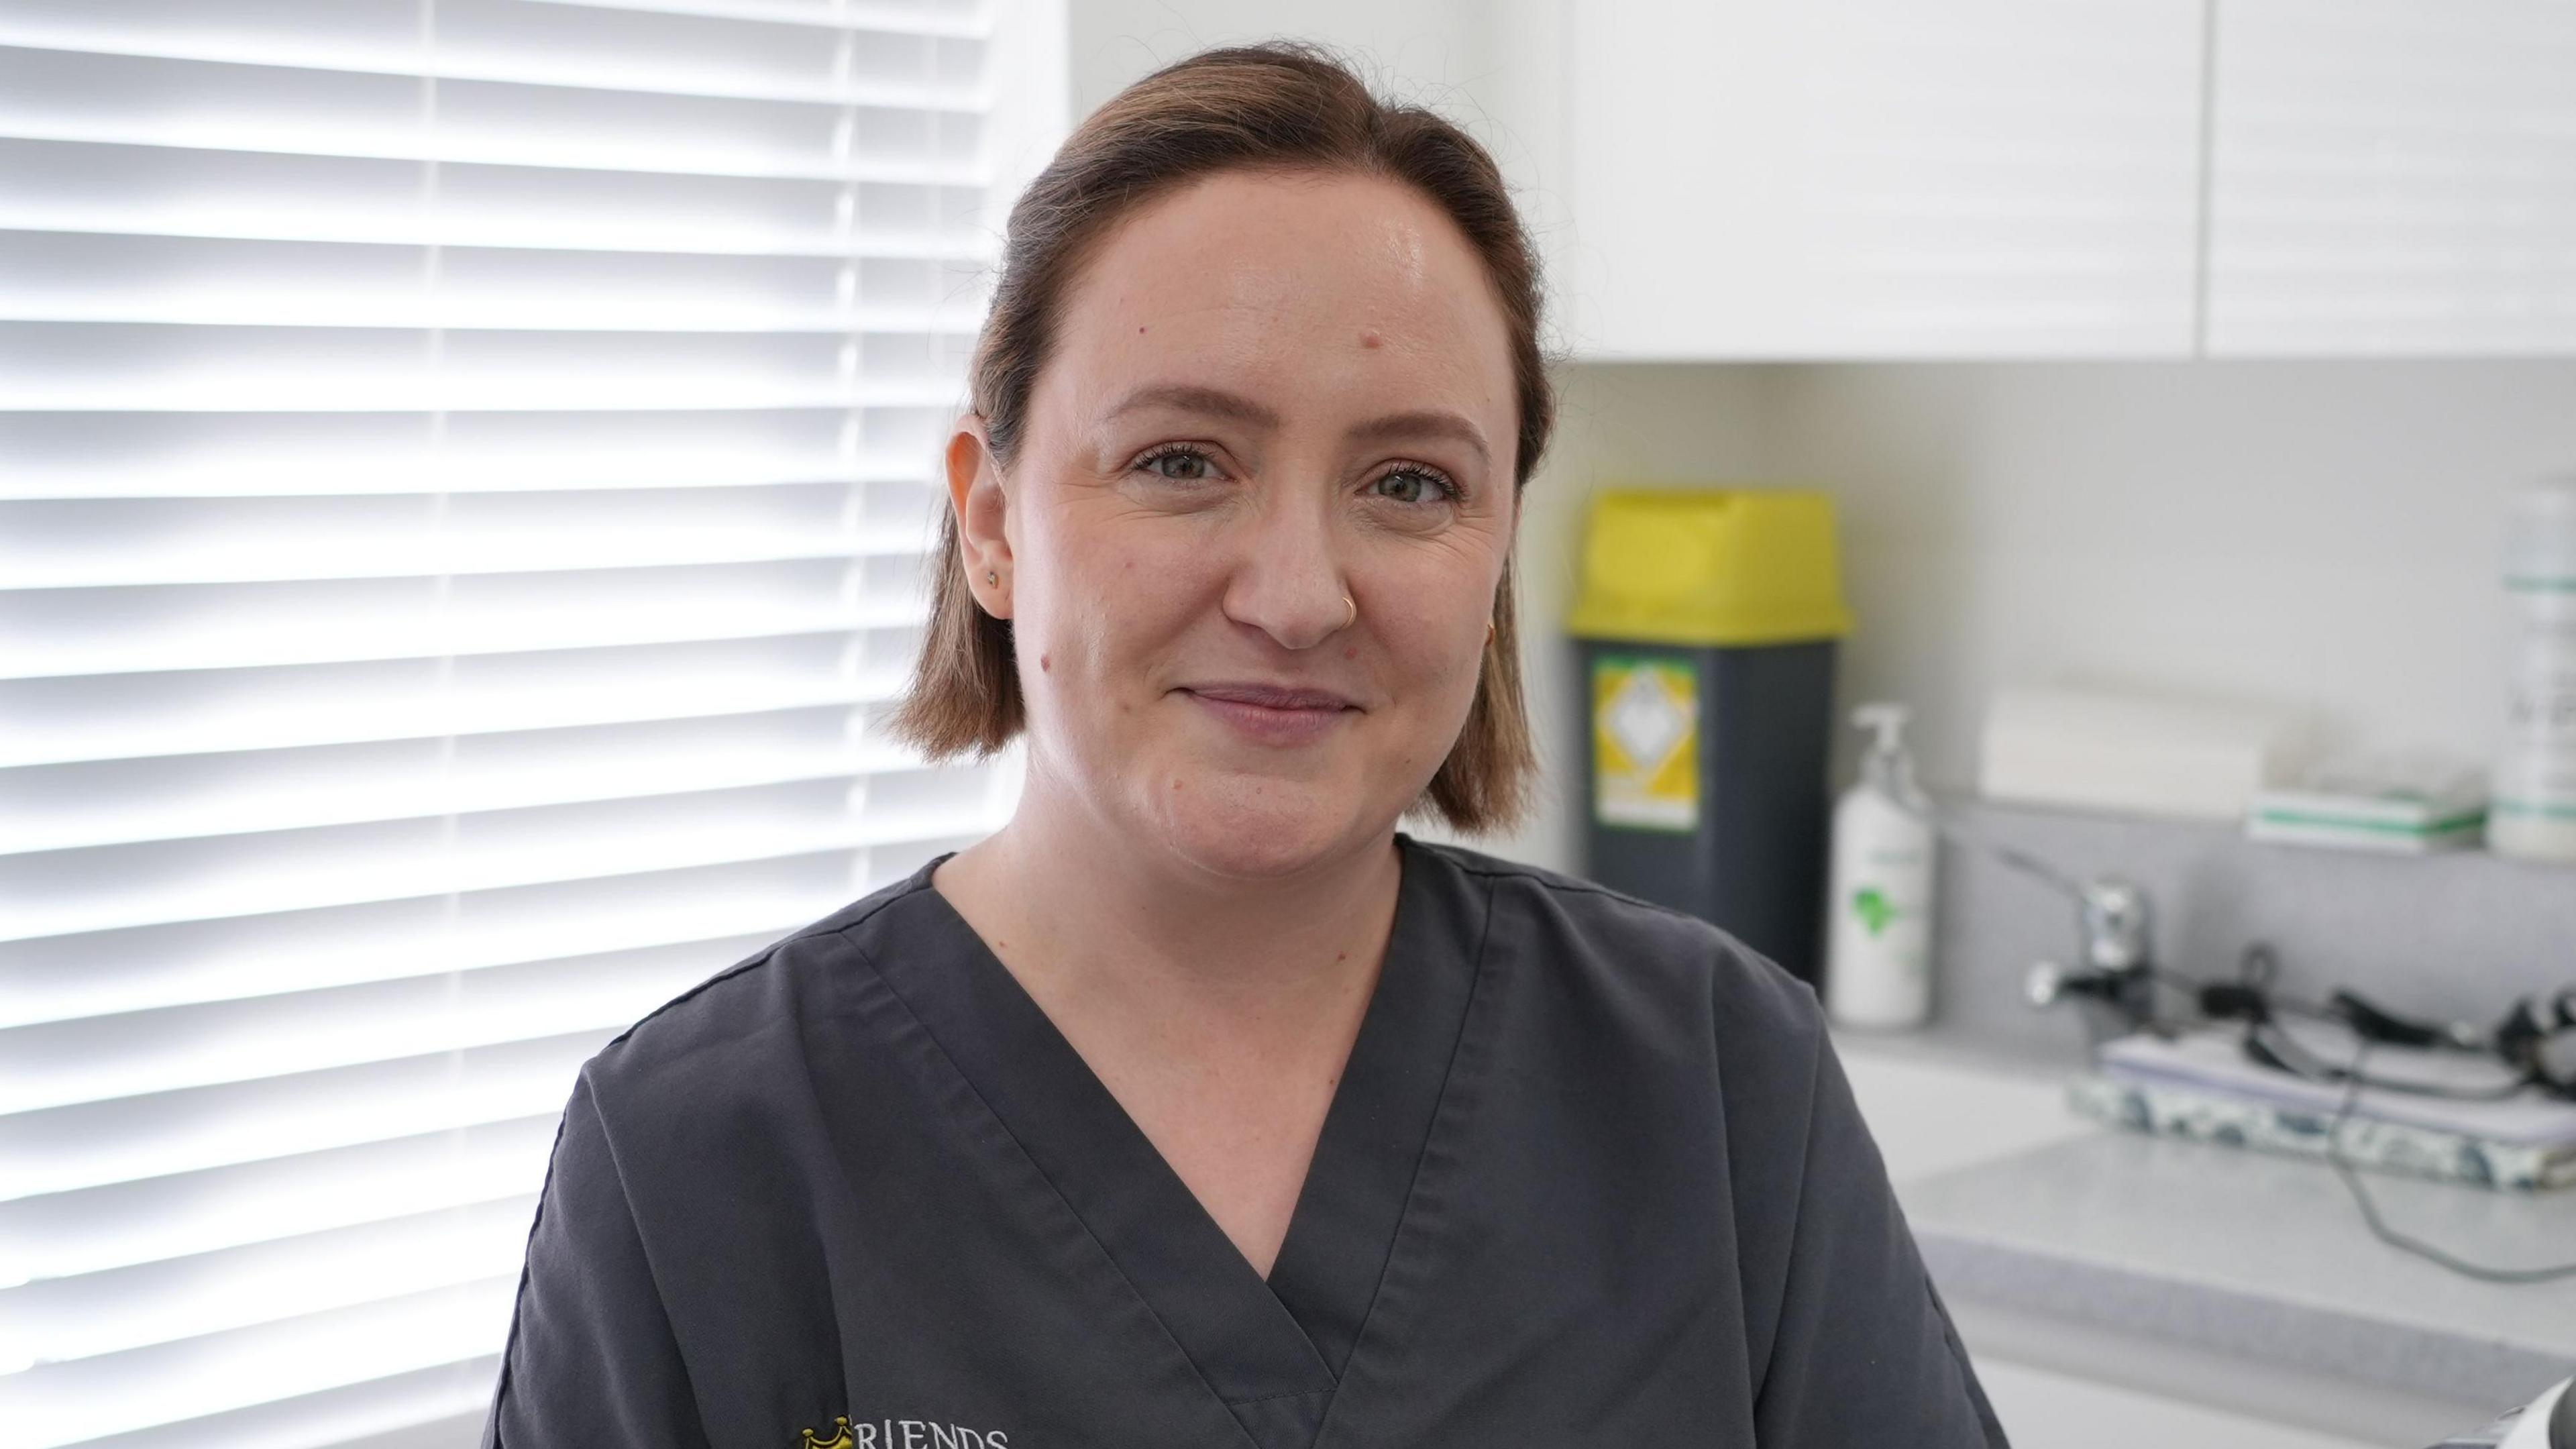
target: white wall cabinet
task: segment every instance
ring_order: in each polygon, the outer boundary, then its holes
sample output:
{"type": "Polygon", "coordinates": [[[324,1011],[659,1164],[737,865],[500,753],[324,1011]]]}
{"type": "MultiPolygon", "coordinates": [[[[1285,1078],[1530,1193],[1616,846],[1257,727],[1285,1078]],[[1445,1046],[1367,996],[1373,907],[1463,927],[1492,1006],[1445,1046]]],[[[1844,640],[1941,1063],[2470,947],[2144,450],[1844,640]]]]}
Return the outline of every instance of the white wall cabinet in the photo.
{"type": "Polygon", "coordinates": [[[1571,4],[1566,117],[1573,233],[1567,341],[1583,360],[2527,355],[2576,353],[2576,11],[2563,0],[1963,0],[1930,7],[1897,0],[1584,0],[1571,4]]]}
{"type": "Polygon", "coordinates": [[[2220,0],[2214,46],[2207,342],[2212,355],[2508,355],[2576,352],[2576,6],[2547,0],[2220,0]]]}
{"type": "Polygon", "coordinates": [[[1569,114],[1575,254],[1571,342],[1584,358],[2187,356],[2193,343],[2203,9],[2200,0],[1969,0],[1930,6],[1887,0],[1584,0],[1574,7],[1569,114]]]}

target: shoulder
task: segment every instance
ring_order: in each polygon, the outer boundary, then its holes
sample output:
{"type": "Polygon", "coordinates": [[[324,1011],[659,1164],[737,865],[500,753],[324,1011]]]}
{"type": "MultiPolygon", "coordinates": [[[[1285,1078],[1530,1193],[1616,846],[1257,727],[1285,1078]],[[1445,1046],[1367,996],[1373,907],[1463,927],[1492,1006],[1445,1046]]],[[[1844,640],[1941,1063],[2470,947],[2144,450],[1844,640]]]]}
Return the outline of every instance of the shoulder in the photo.
{"type": "Polygon", "coordinates": [[[1814,988],[1719,925],[1606,886],[1546,868],[1504,859],[1453,844],[1408,839],[1409,844],[1446,868],[1486,885],[1489,895],[1488,950],[1497,942],[1533,945],[1533,964],[1553,974],[1571,973],[1622,994],[1647,993],[1674,1007],[1696,999],[1712,1017],[1711,1028],[1720,1038],[1749,1033],[1811,1045],[1822,1037],[1822,1018],[1814,988]]]}
{"type": "Polygon", "coordinates": [[[744,1079],[766,1070],[795,1069],[809,1025],[834,1012],[851,963],[866,940],[928,885],[929,865],[819,918],[726,965],[647,1012],[604,1044],[582,1067],[582,1075],[603,1111],[680,1098],[705,1103],[751,1085],[744,1079]]]}
{"type": "Polygon", "coordinates": [[[1769,1213],[1800,1179],[1820,1074],[1830,1070],[1832,1046],[1813,987],[1721,926],[1590,881],[1448,845],[1423,845],[1432,859],[1487,888],[1491,904],[1481,957],[1510,981],[1511,1012],[1532,1039],[1554,1043],[1589,1076],[1655,1077],[1682,1095],[1669,1100],[1703,1100],[1721,1119],[1742,1213],[1769,1213]]]}

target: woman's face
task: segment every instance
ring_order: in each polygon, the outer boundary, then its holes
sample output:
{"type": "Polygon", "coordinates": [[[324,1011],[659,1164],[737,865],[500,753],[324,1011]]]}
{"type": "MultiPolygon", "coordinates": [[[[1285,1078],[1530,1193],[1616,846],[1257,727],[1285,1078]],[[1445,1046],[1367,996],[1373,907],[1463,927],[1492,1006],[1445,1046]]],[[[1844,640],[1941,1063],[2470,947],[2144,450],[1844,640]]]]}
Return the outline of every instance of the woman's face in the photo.
{"type": "Polygon", "coordinates": [[[1396,182],[1342,174],[1226,172],[1160,199],[1112,231],[1075,281],[1033,396],[1018,467],[1002,478],[970,429],[950,449],[971,582],[988,609],[1011,618],[1028,723],[1031,796],[1072,803],[1143,846],[1227,877],[1278,875],[1377,840],[1424,789],[1460,732],[1475,693],[1493,599],[1513,535],[1516,402],[1506,325],[1474,250],[1437,206],[1396,182]]]}

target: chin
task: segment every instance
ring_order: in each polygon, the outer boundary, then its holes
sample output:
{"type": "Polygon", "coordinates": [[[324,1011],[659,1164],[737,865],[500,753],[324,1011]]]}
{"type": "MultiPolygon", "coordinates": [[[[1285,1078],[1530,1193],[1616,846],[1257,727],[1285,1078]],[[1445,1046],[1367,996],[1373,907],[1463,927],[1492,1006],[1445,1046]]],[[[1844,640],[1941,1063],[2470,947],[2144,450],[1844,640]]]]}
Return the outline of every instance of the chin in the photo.
{"type": "Polygon", "coordinates": [[[1174,783],[1168,776],[1157,793],[1159,830],[1173,852],[1196,867],[1221,877],[1255,879],[1292,875],[1374,836],[1345,789],[1328,784],[1259,776],[1191,774],[1174,783]]]}

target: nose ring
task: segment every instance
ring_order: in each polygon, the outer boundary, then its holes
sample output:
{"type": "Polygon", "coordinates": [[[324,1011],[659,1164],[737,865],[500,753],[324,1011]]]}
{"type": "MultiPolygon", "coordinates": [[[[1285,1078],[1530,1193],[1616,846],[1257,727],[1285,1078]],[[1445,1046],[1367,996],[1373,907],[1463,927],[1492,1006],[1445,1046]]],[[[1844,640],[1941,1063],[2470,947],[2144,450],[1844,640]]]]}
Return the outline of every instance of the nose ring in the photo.
{"type": "Polygon", "coordinates": [[[1356,622],[1357,610],[1355,600],[1346,592],[1344,599],[1348,613],[1344,628],[1346,629],[1356,622]]]}

